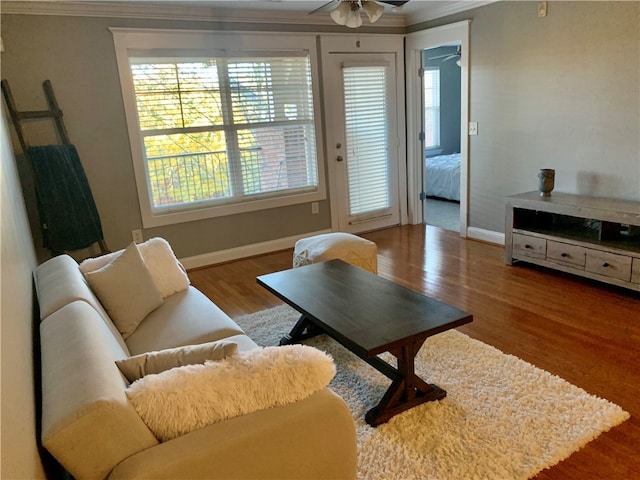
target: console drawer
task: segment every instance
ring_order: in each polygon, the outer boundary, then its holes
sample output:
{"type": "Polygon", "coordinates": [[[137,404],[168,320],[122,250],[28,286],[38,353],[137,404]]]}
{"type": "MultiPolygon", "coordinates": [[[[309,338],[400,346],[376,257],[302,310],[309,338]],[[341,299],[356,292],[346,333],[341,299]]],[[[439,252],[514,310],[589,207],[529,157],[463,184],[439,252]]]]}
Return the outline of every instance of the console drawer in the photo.
{"type": "Polygon", "coordinates": [[[586,248],[579,246],[569,244],[555,241],[547,240],[547,249],[546,258],[551,261],[557,263],[574,267],[584,268],[586,261],[586,248]]]}
{"type": "Polygon", "coordinates": [[[634,283],[640,284],[640,258],[634,258],[632,262],[632,272],[631,281],[634,283]]]}
{"type": "Polygon", "coordinates": [[[587,249],[586,256],[586,271],[609,277],[615,278],[626,281],[630,281],[631,277],[632,258],[627,256],[619,255],[601,251],[587,249]]]}
{"type": "Polygon", "coordinates": [[[513,253],[515,257],[528,257],[540,259],[545,259],[546,253],[546,240],[541,238],[515,233],[514,232],[512,241],[513,247],[513,253]]]}

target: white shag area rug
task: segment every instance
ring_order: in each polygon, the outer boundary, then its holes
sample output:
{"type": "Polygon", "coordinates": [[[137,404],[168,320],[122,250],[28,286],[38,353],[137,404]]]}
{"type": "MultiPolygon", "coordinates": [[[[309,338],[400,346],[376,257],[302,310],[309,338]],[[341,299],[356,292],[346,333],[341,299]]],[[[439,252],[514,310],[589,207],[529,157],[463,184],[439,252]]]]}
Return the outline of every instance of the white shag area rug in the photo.
{"type": "MultiPolygon", "coordinates": [[[[613,403],[594,396],[560,378],[457,331],[451,330],[428,338],[416,358],[416,371],[426,382],[435,384],[448,391],[445,399],[420,405],[394,417],[387,423],[374,428],[364,422],[364,414],[378,403],[391,381],[325,334],[303,342],[329,353],[335,359],[338,373],[329,386],[348,403],[356,424],[359,451],[358,472],[360,480],[527,479],[563,460],[597,436],[628,419],[629,414],[613,403]]],[[[277,345],[281,337],[288,333],[300,314],[285,304],[274,308],[234,319],[255,342],[263,346],[277,345]]],[[[395,358],[385,353],[382,358],[395,366],[395,358]]]]}

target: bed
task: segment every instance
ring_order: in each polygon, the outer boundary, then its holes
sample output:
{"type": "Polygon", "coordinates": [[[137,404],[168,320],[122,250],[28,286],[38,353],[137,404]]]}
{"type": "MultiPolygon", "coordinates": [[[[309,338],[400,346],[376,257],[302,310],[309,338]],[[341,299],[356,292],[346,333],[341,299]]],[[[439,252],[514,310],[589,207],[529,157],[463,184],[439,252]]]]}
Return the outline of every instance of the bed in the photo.
{"type": "Polygon", "coordinates": [[[426,195],[429,197],[436,197],[454,201],[460,201],[460,153],[433,156],[425,158],[426,174],[426,195]]]}

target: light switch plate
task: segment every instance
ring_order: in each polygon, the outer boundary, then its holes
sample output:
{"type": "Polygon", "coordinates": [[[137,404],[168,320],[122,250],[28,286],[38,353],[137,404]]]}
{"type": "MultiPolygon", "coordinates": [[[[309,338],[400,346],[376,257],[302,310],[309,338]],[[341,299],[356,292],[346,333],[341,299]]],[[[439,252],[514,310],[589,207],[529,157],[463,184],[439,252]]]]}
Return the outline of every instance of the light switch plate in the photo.
{"type": "Polygon", "coordinates": [[[548,1],[538,2],[538,17],[546,17],[547,15],[548,1]]]}

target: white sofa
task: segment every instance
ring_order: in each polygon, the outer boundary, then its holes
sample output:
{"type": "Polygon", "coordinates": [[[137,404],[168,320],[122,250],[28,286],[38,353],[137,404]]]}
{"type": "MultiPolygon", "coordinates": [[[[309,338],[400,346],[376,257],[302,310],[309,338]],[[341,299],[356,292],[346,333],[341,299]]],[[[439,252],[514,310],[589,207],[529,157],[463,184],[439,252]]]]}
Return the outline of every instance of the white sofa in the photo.
{"type": "Polygon", "coordinates": [[[225,339],[237,343],[239,352],[247,352],[258,347],[228,316],[193,286],[164,298],[162,304],[151,312],[125,340],[81,272],[78,263],[69,256],[61,254],[37,267],[35,278],[41,319],[40,330],[42,372],[42,444],[77,479],[122,479],[271,478],[275,479],[300,478],[355,478],[357,455],[354,423],[345,402],[327,387],[302,400],[226,419],[166,441],[159,441],[139,415],[126,394],[130,384],[114,362],[141,353],[225,339]]]}

